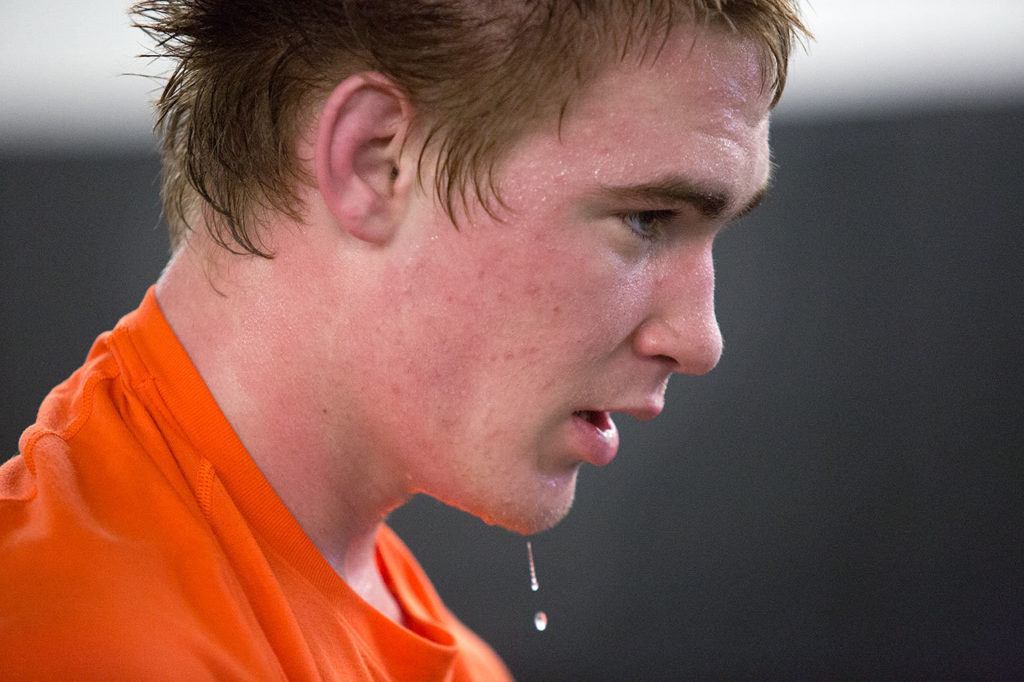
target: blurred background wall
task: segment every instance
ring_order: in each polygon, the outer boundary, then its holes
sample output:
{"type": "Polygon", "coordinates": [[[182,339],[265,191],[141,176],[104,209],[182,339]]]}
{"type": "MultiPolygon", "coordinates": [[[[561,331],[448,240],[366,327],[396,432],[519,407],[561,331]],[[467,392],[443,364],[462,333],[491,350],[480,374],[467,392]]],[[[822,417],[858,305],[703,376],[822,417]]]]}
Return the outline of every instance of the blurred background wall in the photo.
{"type": "MultiPolygon", "coordinates": [[[[533,539],[541,591],[530,592],[524,540],[423,499],[396,513],[392,522],[416,552],[452,609],[490,641],[523,680],[730,678],[915,677],[1024,677],[1024,197],[1024,2],[815,1],[805,12],[818,40],[793,63],[790,87],[773,125],[776,184],[765,207],[721,236],[717,252],[719,316],[727,347],[720,367],[706,378],[672,380],[667,411],[652,424],[622,424],[623,449],[613,466],[581,474],[576,507],[565,523],[533,539]],[[533,630],[533,613],[543,608],[552,620],[546,632],[533,630]]],[[[158,171],[147,106],[156,84],[125,72],[161,73],[162,66],[131,58],[147,47],[128,25],[123,2],[5,0],[0,15],[0,460],[17,452],[17,438],[46,392],[79,365],[94,337],[136,304],[166,260],[166,240],[159,216],[158,171]]]]}

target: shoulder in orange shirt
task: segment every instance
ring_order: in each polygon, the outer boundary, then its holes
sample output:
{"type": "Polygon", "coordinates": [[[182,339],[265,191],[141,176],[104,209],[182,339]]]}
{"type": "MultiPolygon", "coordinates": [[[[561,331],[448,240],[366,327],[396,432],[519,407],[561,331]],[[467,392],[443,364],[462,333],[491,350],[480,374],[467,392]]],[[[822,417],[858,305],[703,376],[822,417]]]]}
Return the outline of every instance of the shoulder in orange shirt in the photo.
{"type": "Polygon", "coordinates": [[[163,317],[151,289],[139,309],[97,340],[84,366],[50,394],[20,442],[21,454],[0,468],[0,677],[23,679],[404,679],[501,680],[510,676],[496,654],[447,611],[410,553],[390,530],[382,527],[377,544],[378,567],[403,610],[404,626],[394,623],[361,599],[331,569],[248,456],[163,317]]]}

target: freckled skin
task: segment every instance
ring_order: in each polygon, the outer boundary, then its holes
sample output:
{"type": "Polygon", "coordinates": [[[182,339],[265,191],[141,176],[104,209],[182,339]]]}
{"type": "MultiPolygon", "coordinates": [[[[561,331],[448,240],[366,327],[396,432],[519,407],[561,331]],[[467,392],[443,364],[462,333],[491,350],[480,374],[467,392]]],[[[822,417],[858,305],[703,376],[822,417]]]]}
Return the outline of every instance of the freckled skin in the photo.
{"type": "MultiPolygon", "coordinates": [[[[659,207],[594,204],[593,193],[603,184],[637,184],[670,172],[726,189],[742,205],[767,181],[769,93],[762,91],[757,50],[752,44],[718,31],[703,31],[691,52],[692,34],[682,30],[670,40],[655,63],[617,65],[573,104],[558,136],[554,122],[525,139],[499,169],[498,184],[507,207],[496,220],[471,207],[457,231],[426,189],[416,195],[394,249],[398,255],[373,280],[381,284],[372,293],[345,301],[355,318],[380,320],[372,337],[333,368],[347,399],[350,442],[390,459],[413,492],[425,492],[492,522],[526,533],[556,524],[570,509],[582,455],[571,447],[572,412],[659,403],[670,373],[703,374],[716,364],[722,347],[714,310],[713,238],[722,225],[689,214],[671,237],[653,245],[638,238],[615,213],[659,207]]],[[[428,175],[422,187],[434,186],[428,175]]]]}

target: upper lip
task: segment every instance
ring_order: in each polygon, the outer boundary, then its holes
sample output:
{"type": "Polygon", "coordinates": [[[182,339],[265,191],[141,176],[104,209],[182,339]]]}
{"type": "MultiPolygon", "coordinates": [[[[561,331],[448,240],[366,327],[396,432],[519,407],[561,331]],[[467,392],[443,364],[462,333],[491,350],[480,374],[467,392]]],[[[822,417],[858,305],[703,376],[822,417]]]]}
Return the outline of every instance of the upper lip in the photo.
{"type": "Polygon", "coordinates": [[[599,410],[609,413],[619,413],[626,414],[640,421],[647,421],[655,418],[661,413],[664,407],[664,397],[660,395],[655,396],[653,395],[643,400],[606,408],[599,410]]]}
{"type": "Polygon", "coordinates": [[[664,403],[663,397],[655,400],[649,400],[638,406],[634,406],[619,410],[612,411],[622,412],[640,421],[645,421],[653,419],[663,411],[664,403]]]}

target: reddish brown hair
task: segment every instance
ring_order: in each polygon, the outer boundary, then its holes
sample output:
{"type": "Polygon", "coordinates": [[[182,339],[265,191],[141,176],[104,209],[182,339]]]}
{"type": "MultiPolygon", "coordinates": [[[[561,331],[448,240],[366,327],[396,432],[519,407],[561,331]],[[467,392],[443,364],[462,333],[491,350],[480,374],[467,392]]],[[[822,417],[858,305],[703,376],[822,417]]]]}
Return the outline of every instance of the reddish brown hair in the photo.
{"type": "Polygon", "coordinates": [[[132,6],[136,23],[158,42],[154,56],[171,58],[175,65],[158,102],[157,132],[162,138],[164,211],[174,249],[197,216],[222,247],[263,256],[258,216],[274,211],[302,219],[293,188],[305,178],[292,146],[312,106],[346,76],[361,70],[381,71],[406,92],[423,124],[427,148],[434,150],[436,192],[451,214],[454,201],[470,190],[484,203],[496,194],[491,180],[494,166],[529,127],[563,114],[572,95],[579,92],[610,60],[656,51],[672,27],[687,22],[721,26],[755,40],[762,48],[765,86],[773,91],[773,105],[782,93],[793,41],[807,33],[791,0],[170,0],[146,0],[132,6]]]}

